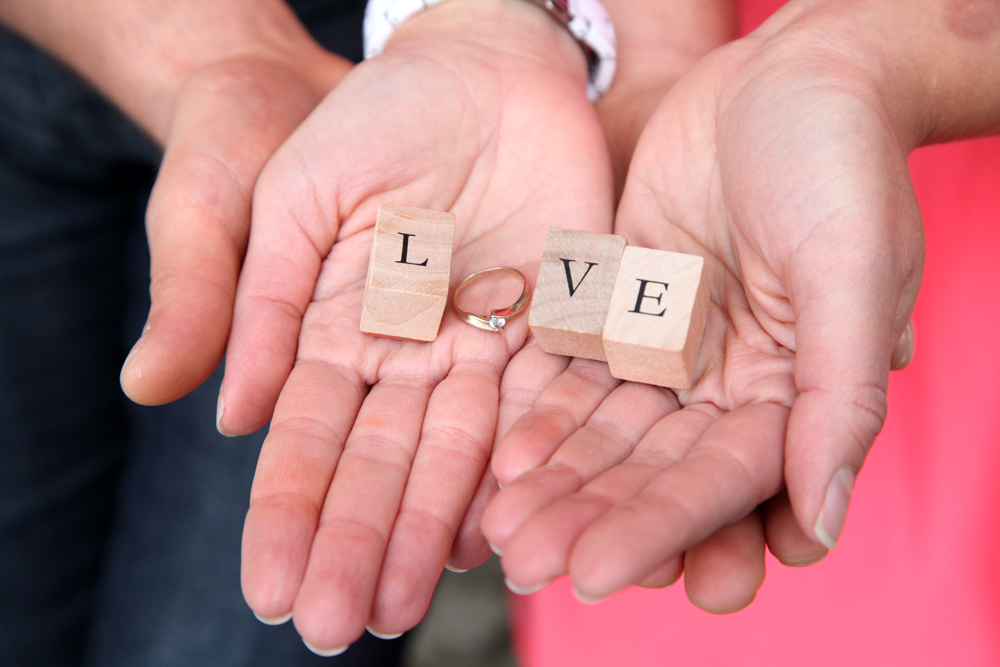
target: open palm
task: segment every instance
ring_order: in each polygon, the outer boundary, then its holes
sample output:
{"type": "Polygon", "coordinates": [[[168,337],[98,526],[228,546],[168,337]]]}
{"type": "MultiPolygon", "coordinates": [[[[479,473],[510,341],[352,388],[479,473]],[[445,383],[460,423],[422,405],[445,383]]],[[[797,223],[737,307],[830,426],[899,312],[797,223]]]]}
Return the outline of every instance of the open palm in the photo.
{"type": "Polygon", "coordinates": [[[749,604],[763,577],[763,540],[784,561],[801,563],[818,559],[839,536],[855,476],[884,421],[890,356],[908,321],[922,274],[923,242],[920,218],[905,165],[909,147],[900,145],[870,86],[866,64],[844,48],[830,48],[808,19],[786,16],[774,19],[754,35],[714,52],[671,90],[647,125],[634,156],[615,226],[632,244],[704,255],[712,303],[693,386],[672,398],[659,389],[619,383],[578,361],[567,373],[586,368],[593,378],[588,401],[566,402],[559,377],[501,443],[492,467],[505,487],[484,516],[485,534],[503,551],[505,571],[516,587],[531,588],[568,571],[582,597],[600,598],[633,583],[668,583],[687,570],[689,596],[704,608],[724,612],[749,604]],[[594,447],[595,434],[612,446],[594,447]],[[774,497],[762,514],[753,510],[774,497]]]}
{"type": "MultiPolygon", "coordinates": [[[[561,224],[599,231],[611,230],[613,186],[605,145],[595,113],[585,97],[581,54],[568,49],[565,70],[509,50],[497,52],[473,43],[437,44],[427,52],[405,41],[350,73],[270,161],[255,192],[253,229],[240,284],[220,406],[220,429],[245,432],[272,421],[258,468],[244,534],[244,592],[251,607],[263,618],[278,618],[293,612],[298,630],[310,645],[328,653],[353,641],[367,626],[383,635],[402,632],[420,621],[443,565],[470,568],[489,554],[476,528],[460,531],[480,484],[485,495],[497,487],[484,474],[493,445],[503,369],[527,338],[526,318],[513,319],[501,335],[472,328],[447,310],[437,339],[431,344],[363,336],[358,327],[377,206],[383,203],[454,212],[456,219],[451,287],[471,272],[497,265],[516,266],[533,276],[549,226],[561,224]]],[[[540,11],[523,35],[551,29],[540,11]]]]}

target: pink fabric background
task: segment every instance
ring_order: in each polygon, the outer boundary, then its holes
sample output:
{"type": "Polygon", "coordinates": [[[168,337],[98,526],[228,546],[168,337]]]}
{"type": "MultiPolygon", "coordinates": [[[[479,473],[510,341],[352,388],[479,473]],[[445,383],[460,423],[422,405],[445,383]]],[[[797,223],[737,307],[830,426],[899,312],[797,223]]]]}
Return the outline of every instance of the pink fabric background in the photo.
{"type": "MultiPolygon", "coordinates": [[[[516,647],[524,667],[580,667],[618,665],[737,666],[947,665],[1000,666],[1000,424],[1000,271],[996,258],[1000,243],[1000,138],[923,148],[909,161],[927,231],[927,266],[916,310],[917,352],[911,368],[891,376],[889,419],[859,478],[846,529],[839,545],[822,564],[803,569],[787,569],[768,556],[768,577],[753,606],[736,614],[716,618],[695,608],[686,600],[682,583],[664,591],[630,590],[592,607],[577,603],[565,578],[531,597],[512,597],[516,647]]],[[[745,2],[744,25],[752,29],[780,2],[745,2]]]]}

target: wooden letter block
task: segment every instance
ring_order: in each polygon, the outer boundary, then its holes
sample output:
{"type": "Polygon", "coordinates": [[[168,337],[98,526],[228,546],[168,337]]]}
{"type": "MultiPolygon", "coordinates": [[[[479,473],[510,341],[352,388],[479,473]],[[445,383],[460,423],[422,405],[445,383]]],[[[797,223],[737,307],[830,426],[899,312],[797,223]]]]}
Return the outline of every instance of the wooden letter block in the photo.
{"type": "Polygon", "coordinates": [[[624,252],[611,300],[604,335],[604,344],[612,376],[617,378],[680,389],[690,388],[708,312],[709,298],[704,272],[703,257],[629,246],[624,252]]]}
{"type": "Polygon", "coordinates": [[[453,214],[419,209],[381,205],[378,212],[370,259],[360,330],[372,335],[423,341],[436,339],[448,297],[455,218],[453,214]]]}
{"type": "Polygon", "coordinates": [[[529,315],[529,326],[540,347],[549,353],[606,361],[602,337],[611,297],[626,241],[625,237],[553,227],[549,231],[529,315]]]}

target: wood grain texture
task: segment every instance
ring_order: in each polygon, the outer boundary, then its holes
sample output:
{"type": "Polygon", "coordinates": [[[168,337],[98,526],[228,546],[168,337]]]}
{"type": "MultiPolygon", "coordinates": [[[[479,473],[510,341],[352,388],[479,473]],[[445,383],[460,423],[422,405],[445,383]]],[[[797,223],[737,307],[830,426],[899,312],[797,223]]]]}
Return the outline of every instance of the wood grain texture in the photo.
{"type": "Polygon", "coordinates": [[[370,259],[360,328],[365,334],[421,341],[432,341],[436,339],[448,299],[455,218],[453,214],[412,208],[381,205],[378,212],[370,259]]]}
{"type": "Polygon", "coordinates": [[[680,389],[690,388],[708,312],[709,298],[702,257],[646,248],[627,247],[624,251],[611,300],[603,337],[611,374],[616,378],[680,389]]]}
{"type": "Polygon", "coordinates": [[[529,315],[529,326],[540,347],[550,353],[606,361],[602,335],[618,269],[627,240],[620,236],[553,227],[548,234],[529,315]]]}

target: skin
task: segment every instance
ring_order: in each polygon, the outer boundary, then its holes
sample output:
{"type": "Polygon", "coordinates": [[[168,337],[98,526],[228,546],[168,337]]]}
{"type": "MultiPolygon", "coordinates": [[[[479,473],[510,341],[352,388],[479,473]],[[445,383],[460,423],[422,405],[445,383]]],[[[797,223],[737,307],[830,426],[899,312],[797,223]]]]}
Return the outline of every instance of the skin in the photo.
{"type": "MultiPolygon", "coordinates": [[[[461,570],[480,563],[488,553],[477,519],[498,486],[485,467],[495,440],[530,406],[522,398],[536,392],[531,378],[548,378],[565,367],[565,359],[537,357],[514,381],[500,380],[507,361],[527,352],[525,319],[513,320],[501,340],[460,323],[448,309],[438,339],[430,344],[379,340],[357,331],[375,207],[380,201],[453,211],[458,219],[452,269],[453,282],[491,264],[516,266],[532,277],[550,224],[610,232],[614,197],[612,161],[601,125],[617,128],[609,147],[627,161],[646,111],[638,98],[653,99],[664,91],[643,81],[650,73],[641,55],[656,37],[645,25],[624,42],[620,94],[608,96],[598,115],[582,95],[584,76],[580,49],[556,23],[528,4],[485,2],[450,2],[412,18],[394,34],[383,55],[356,68],[270,162],[255,194],[254,229],[241,281],[219,410],[219,430],[236,433],[251,430],[271,417],[271,430],[262,453],[244,533],[243,593],[259,617],[278,621],[292,616],[307,645],[320,654],[336,653],[367,628],[383,637],[410,629],[424,614],[443,565],[461,570]],[[629,123],[608,124],[615,110],[627,110],[629,123]],[[383,146],[395,146],[394,164],[387,164],[383,146]]],[[[733,24],[727,3],[677,3],[658,16],[680,34],[703,36],[656,52],[665,54],[657,85],[672,81],[700,55],[718,44],[733,24]]]]}
{"type": "MultiPolygon", "coordinates": [[[[596,598],[629,584],[668,585],[682,572],[694,603],[720,612],[746,605],[762,579],[763,542],[790,564],[819,559],[815,528],[835,471],[857,471],[882,421],[889,355],[907,320],[919,281],[919,220],[905,174],[905,155],[917,144],[995,130],[997,42],[990,2],[858,3],[792,3],[752,38],[713,54],[660,103],[672,80],[728,29],[724,20],[667,52],[616,3],[610,8],[623,29],[621,79],[596,116],[583,99],[583,64],[577,46],[534,7],[445,4],[411,20],[396,33],[385,55],[351,73],[276,154],[275,149],[344,74],[348,65],[315,47],[281,2],[125,3],[13,2],[0,6],[0,19],[70,63],[167,147],[149,215],[153,306],[145,332],[123,368],[122,385],[134,400],[155,405],[185,394],[212,371],[225,348],[236,279],[248,233],[252,191],[254,227],[239,288],[218,422],[223,432],[244,433],[272,420],[245,528],[244,592],[257,615],[274,620],[294,611],[297,627],[310,645],[328,653],[354,640],[366,625],[390,635],[416,623],[445,561],[460,569],[485,557],[477,519],[496,486],[484,469],[492,445],[564,370],[577,382],[550,400],[585,399],[540,443],[508,436],[492,465],[514,499],[523,474],[541,464],[592,420],[617,441],[614,457],[581,462],[575,488],[536,484],[549,499],[570,501],[583,484],[606,483],[598,511],[570,523],[580,537],[557,531],[537,551],[571,573],[584,597],[596,598]],[[466,224],[456,239],[454,279],[493,263],[518,266],[531,275],[549,224],[609,232],[616,170],[620,180],[637,141],[615,228],[640,245],[696,251],[709,258],[714,306],[698,384],[682,395],[618,385],[595,366],[542,356],[515,319],[501,340],[446,317],[439,340],[429,346],[366,338],[347,323],[359,309],[371,225],[381,196],[411,205],[453,210],[466,224]],[[665,518],[679,529],[652,535],[642,529],[665,518]],[[838,362],[849,333],[856,365],[838,362]],[[882,48],[897,31],[910,50],[882,48]],[[620,409],[649,429],[624,429],[620,409]],[[845,293],[862,308],[845,318],[845,293]],[[797,201],[779,196],[796,184],[797,201]],[[761,154],[779,156],[761,169],[761,154]],[[662,71],[641,63],[663,59],[662,71]]],[[[509,513],[492,510],[483,521],[516,588],[535,586],[516,547],[519,531],[559,504],[546,501],[509,513]]]]}
{"type": "MultiPolygon", "coordinates": [[[[243,433],[271,418],[271,429],[260,461],[244,535],[243,593],[258,616],[278,622],[292,616],[307,645],[320,654],[337,653],[367,628],[382,637],[410,629],[424,614],[443,565],[463,570],[482,561],[489,552],[478,529],[478,516],[498,487],[484,467],[495,441],[529,406],[540,382],[565,368],[565,360],[539,355],[527,341],[524,320],[513,320],[501,340],[463,325],[447,310],[439,338],[430,344],[378,340],[357,331],[375,205],[383,201],[452,211],[458,216],[452,281],[490,265],[515,265],[532,277],[550,224],[610,232],[613,200],[612,167],[628,159],[650,105],[676,77],[732,30],[733,16],[728,3],[676,3],[657,16],[679,35],[701,35],[664,48],[655,87],[644,55],[657,42],[648,22],[625,33],[618,93],[609,95],[597,110],[582,101],[583,79],[579,47],[538,9],[518,3],[450,2],[416,16],[396,32],[383,55],[356,68],[270,162],[255,195],[254,231],[242,277],[219,411],[220,431],[243,433]],[[508,361],[526,354],[531,359],[512,380],[500,377],[508,361]],[[397,165],[386,165],[383,149],[396,146],[397,165]],[[607,139],[616,158],[609,159],[601,126],[616,129],[607,139]]],[[[705,569],[709,582],[715,569],[727,567],[728,542],[718,541],[716,565],[705,569]]],[[[636,9],[617,2],[610,7],[635,20],[636,9]]]]}
{"type": "Polygon", "coordinates": [[[637,146],[617,214],[616,231],[637,245],[702,254],[706,259],[712,306],[693,387],[676,393],[679,408],[637,415],[633,388],[598,375],[588,362],[573,361],[566,373],[585,371],[593,386],[585,391],[574,381],[573,392],[592,396],[587,404],[567,400],[563,376],[539,393],[534,410],[513,426],[497,449],[491,467],[504,488],[483,516],[483,532],[503,554],[503,568],[517,589],[531,589],[568,572],[581,598],[593,601],[654,576],[667,582],[683,557],[689,598],[711,612],[733,611],[750,603],[763,577],[763,544],[787,564],[808,564],[822,558],[841,533],[854,480],[885,418],[888,377],[894,348],[913,344],[908,323],[921,278],[924,252],[921,221],[906,168],[907,154],[920,144],[996,131],[1000,97],[995,81],[983,78],[982,60],[1000,47],[995,29],[954,29],[954,16],[975,17],[976,26],[992,25],[997,13],[988,3],[856,3],[791,2],[752,35],[713,52],[671,89],[650,120],[637,146]],[[727,551],[741,571],[705,587],[703,573],[727,551]],[[703,540],[727,544],[706,558],[703,540]],[[636,435],[635,422],[652,417],[656,423],[636,435]],[[588,446],[597,437],[614,448],[588,446]]]}
{"type": "Polygon", "coordinates": [[[368,627],[385,636],[411,628],[424,615],[437,579],[446,562],[461,570],[482,562],[490,551],[467,513],[497,488],[486,471],[497,425],[502,371],[527,338],[526,317],[512,320],[502,335],[474,329],[447,310],[437,339],[429,344],[364,336],[358,327],[376,208],[380,202],[452,211],[457,217],[452,265],[452,289],[463,276],[492,265],[514,266],[533,276],[549,224],[569,223],[596,231],[610,231],[614,190],[610,162],[598,118],[585,93],[584,55],[565,31],[530,4],[480,1],[468,6],[448,2],[413,18],[395,34],[382,55],[355,68],[273,157],[259,180],[254,202],[254,225],[239,286],[220,402],[219,425],[227,433],[249,432],[271,421],[256,475],[244,531],[243,586],[248,604],[263,618],[281,618],[291,612],[302,638],[319,653],[331,653],[354,641],[368,627]]]}
{"type": "MultiPolygon", "coordinates": [[[[122,369],[122,388],[135,401],[149,405],[171,401],[196,387],[219,363],[228,336],[236,279],[247,243],[251,197],[263,165],[280,144],[346,72],[350,64],[319,49],[282,2],[235,0],[210,3],[102,0],[85,7],[61,0],[11,1],[0,6],[0,20],[62,60],[99,89],[165,148],[165,156],[148,209],[147,226],[152,259],[150,316],[122,369]]],[[[620,36],[618,87],[599,107],[620,180],[642,125],[667,84],[731,32],[734,14],[726,2],[677,2],[658,5],[655,13],[610,0],[620,36]]],[[[541,169],[575,177],[565,199],[601,199],[584,207],[602,210],[563,223],[608,231],[612,214],[606,198],[607,161],[589,108],[559,120],[575,126],[571,156],[588,152],[563,173],[563,164],[544,163],[541,169]],[[594,159],[593,169],[577,167],[594,159]]],[[[465,112],[474,98],[486,117],[471,132],[491,133],[500,122],[506,135],[518,135],[527,121],[512,112],[529,111],[532,149],[562,147],[568,139],[537,121],[565,102],[520,92],[521,104],[503,105],[503,114],[490,113],[513,82],[509,80],[458,92],[465,112]]],[[[411,569],[406,558],[388,558],[379,598],[408,597],[400,615],[359,608],[354,611],[362,622],[370,610],[374,626],[404,630],[419,619],[441,567],[437,555],[411,569]]],[[[470,567],[486,555],[476,519],[496,486],[487,473],[469,505],[468,484],[458,484],[456,499],[446,505],[446,531],[400,529],[399,534],[429,534],[438,547],[452,541],[451,562],[470,567]]],[[[573,98],[583,86],[578,47],[546,19],[540,36],[539,13],[515,11],[503,21],[526,23],[540,40],[503,64],[549,70],[535,85],[571,76],[573,98]]],[[[464,183],[474,165],[479,178],[495,166],[496,143],[481,146],[462,132],[455,145],[465,148],[466,161],[440,178],[449,180],[457,212],[469,207],[491,187],[464,183]]],[[[497,434],[528,407],[521,389],[513,385],[498,408],[489,408],[491,390],[469,393],[469,401],[486,401],[486,421],[476,426],[483,436],[497,412],[497,434]]],[[[511,349],[479,354],[488,362],[470,373],[451,372],[459,392],[478,372],[497,377],[503,361],[525,338],[515,323],[505,335],[511,349]]],[[[274,573],[257,568],[252,554],[244,573],[249,601],[264,619],[275,620],[258,592],[285,574],[279,565],[274,573]]],[[[257,504],[248,517],[248,544],[259,534],[280,548],[284,526],[254,532],[257,504]]],[[[450,76],[511,79],[512,75],[481,63],[450,76]]],[[[449,54],[454,61],[495,57],[460,40],[449,54]]],[[[376,73],[392,80],[390,62],[412,69],[396,58],[359,81],[360,93],[376,87],[376,73]]],[[[430,147],[417,143],[405,153],[430,166],[448,156],[424,154],[430,147]]],[[[250,429],[245,418],[226,412],[220,395],[220,428],[235,418],[233,431],[250,429]]],[[[309,496],[310,475],[284,480],[296,496],[309,496]]],[[[273,465],[295,470],[303,448],[293,448],[284,461],[279,450],[273,465]]],[[[427,128],[406,126],[404,117],[394,128],[403,144],[427,128]]],[[[254,499],[268,498],[268,460],[265,456],[254,499]]],[[[534,375],[548,377],[565,362],[549,359],[538,365],[534,375]]],[[[463,466],[476,478],[485,466],[482,450],[463,466]]],[[[249,401],[250,423],[259,424],[269,407],[249,401]]],[[[281,199],[276,175],[260,200],[281,199]]],[[[415,479],[426,473],[425,487],[434,488],[435,473],[417,465],[415,479]]],[[[519,217],[496,201],[485,214],[519,217]]],[[[286,399],[291,418],[312,407],[286,399]]],[[[464,23],[443,22],[465,37],[476,32],[464,23]]],[[[439,369],[422,379],[425,391],[441,380],[439,369]]],[[[500,39],[499,50],[517,52],[524,45],[500,39]]],[[[449,70],[445,62],[421,64],[429,72],[449,70]]],[[[399,43],[421,23],[416,20],[393,39],[399,43]]],[[[438,123],[439,136],[448,136],[459,126],[438,123]]],[[[502,183],[513,169],[507,164],[495,167],[502,183]]],[[[353,115],[343,110],[327,114],[334,123],[353,115]]],[[[360,586],[363,598],[375,584],[371,576],[360,586]]],[[[488,44],[500,35],[491,27],[481,40],[488,44]]],[[[369,189],[388,188],[398,172],[369,189]]],[[[552,217],[551,208],[535,203],[531,208],[552,217]]],[[[370,106],[353,110],[355,118],[371,112],[370,106]]],[[[425,43],[424,50],[439,50],[442,42],[425,43]]],[[[363,239],[364,223],[350,233],[363,239]]],[[[422,184],[422,188],[439,190],[441,183],[422,184]]],[[[356,246],[355,262],[368,252],[356,246]]],[[[393,345],[377,343],[381,355],[393,345]]],[[[498,18],[489,14],[477,29],[498,18]]],[[[470,351],[483,342],[460,344],[470,351]]],[[[420,498],[408,502],[420,513],[420,498]]],[[[358,503],[357,514],[364,515],[369,508],[358,503]]],[[[518,233],[514,247],[529,238],[518,233]]],[[[384,155],[373,155],[372,170],[384,155]]],[[[332,282],[331,293],[345,286],[332,282]]]]}

